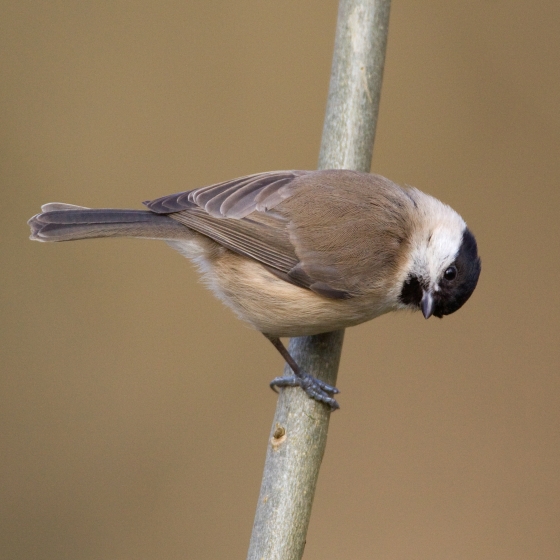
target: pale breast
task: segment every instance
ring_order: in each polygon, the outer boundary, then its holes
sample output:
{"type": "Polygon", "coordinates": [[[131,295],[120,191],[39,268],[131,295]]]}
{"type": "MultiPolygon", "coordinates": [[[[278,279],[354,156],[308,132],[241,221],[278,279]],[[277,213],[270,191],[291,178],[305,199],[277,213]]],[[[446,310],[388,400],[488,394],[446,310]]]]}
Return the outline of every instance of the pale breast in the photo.
{"type": "Polygon", "coordinates": [[[242,319],[248,322],[256,329],[271,335],[288,337],[310,335],[349,327],[372,319],[393,309],[385,303],[371,298],[367,302],[362,298],[353,298],[349,300],[335,300],[321,296],[307,289],[296,286],[279,279],[259,263],[225,250],[220,256],[208,263],[210,269],[205,275],[205,281],[217,296],[242,319]]]}

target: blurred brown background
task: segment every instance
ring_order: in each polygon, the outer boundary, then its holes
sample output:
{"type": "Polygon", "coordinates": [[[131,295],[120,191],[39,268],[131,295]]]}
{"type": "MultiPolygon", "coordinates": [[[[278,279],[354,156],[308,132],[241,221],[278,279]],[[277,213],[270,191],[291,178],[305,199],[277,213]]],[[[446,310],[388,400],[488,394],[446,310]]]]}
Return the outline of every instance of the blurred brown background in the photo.
{"type": "MultiPolygon", "coordinates": [[[[245,557],[276,397],[266,383],[281,371],[282,362],[265,338],[240,323],[202,287],[189,263],[162,243],[136,240],[101,240],[49,245],[29,242],[26,221],[44,202],[61,201],[95,207],[140,207],[140,201],[258,171],[316,167],[329,76],[337,8],[335,1],[53,2],[3,0],[0,26],[1,74],[0,182],[2,195],[0,557],[8,559],[224,559],[245,557]]],[[[306,559],[556,559],[560,557],[560,375],[559,366],[560,258],[560,3],[556,0],[447,2],[394,1],[373,170],[402,183],[412,184],[448,202],[464,216],[478,238],[484,266],[479,287],[464,309],[443,321],[424,321],[420,314],[387,316],[347,332],[339,380],[342,410],[334,415],[307,542],[306,559]]]]}

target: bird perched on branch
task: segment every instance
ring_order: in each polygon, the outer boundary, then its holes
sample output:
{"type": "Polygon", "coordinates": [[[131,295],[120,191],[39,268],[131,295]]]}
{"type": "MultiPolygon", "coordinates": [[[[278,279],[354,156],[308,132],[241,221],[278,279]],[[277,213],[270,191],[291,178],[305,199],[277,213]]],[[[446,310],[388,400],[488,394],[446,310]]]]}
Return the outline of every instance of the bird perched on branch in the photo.
{"type": "Polygon", "coordinates": [[[281,171],[256,174],[144,202],[148,210],[93,209],[61,203],[45,204],[41,212],[30,219],[31,239],[44,242],[106,237],[132,237],[162,239],[197,264],[205,282],[216,295],[239,316],[270,339],[293,370],[293,376],[275,378],[272,387],[301,386],[309,396],[334,408],[339,408],[334,396],[338,390],[301,370],[280,341],[280,337],[311,335],[349,327],[399,309],[421,310],[426,319],[433,315],[440,318],[456,311],[468,300],[476,286],[481,268],[475,239],[463,220],[452,208],[412,187],[405,189],[379,175],[340,170],[318,171],[281,171]]]}

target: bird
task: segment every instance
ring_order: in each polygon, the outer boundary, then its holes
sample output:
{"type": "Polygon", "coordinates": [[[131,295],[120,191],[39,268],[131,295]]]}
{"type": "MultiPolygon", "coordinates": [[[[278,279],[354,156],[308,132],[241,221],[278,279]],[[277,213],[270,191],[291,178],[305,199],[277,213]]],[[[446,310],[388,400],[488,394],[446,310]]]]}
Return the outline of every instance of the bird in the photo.
{"type": "Polygon", "coordinates": [[[311,171],[290,170],[259,173],[170,195],[144,202],[147,210],[121,209],[94,209],[62,203],[47,203],[29,222],[32,240],[50,242],[109,237],[128,237],[161,239],[196,264],[206,285],[240,318],[265,335],[277,349],[293,371],[293,375],[274,378],[270,384],[273,389],[299,386],[312,398],[334,409],[340,407],[334,397],[339,390],[301,370],[279,338],[313,335],[357,325],[393,311],[404,310],[421,311],[425,318],[446,316],[458,310],[471,296],[479,279],[481,264],[475,237],[459,214],[449,206],[413,187],[403,187],[379,175],[348,170],[330,169],[311,171]]]}

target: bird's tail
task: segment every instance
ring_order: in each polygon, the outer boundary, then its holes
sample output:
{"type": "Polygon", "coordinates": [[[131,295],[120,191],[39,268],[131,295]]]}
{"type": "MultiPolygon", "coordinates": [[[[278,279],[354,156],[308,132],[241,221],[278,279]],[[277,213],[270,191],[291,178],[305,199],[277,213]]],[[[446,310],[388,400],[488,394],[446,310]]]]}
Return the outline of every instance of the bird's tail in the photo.
{"type": "Polygon", "coordinates": [[[42,212],[32,217],[28,222],[31,229],[30,239],[45,242],[57,242],[90,238],[113,237],[134,237],[160,239],[183,239],[191,234],[189,229],[165,215],[159,215],[149,211],[112,209],[93,209],[62,203],[50,203],[42,206],[42,212]]]}

